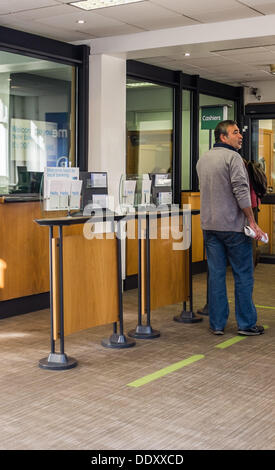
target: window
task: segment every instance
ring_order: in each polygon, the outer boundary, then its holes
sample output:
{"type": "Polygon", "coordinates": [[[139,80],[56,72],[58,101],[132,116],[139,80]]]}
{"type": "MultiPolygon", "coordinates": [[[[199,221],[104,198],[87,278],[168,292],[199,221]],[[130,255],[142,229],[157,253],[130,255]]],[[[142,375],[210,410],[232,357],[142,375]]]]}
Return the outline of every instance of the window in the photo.
{"type": "Polygon", "coordinates": [[[0,137],[1,141],[0,154],[0,194],[23,193],[39,193],[42,173],[46,166],[76,166],[75,143],[75,68],[71,66],[21,55],[0,51],[0,137]]]}
{"type": "MultiPolygon", "coordinates": [[[[235,120],[235,105],[234,101],[202,94],[200,94],[200,100],[199,123],[199,157],[213,146],[214,142],[214,129],[202,129],[202,112],[205,107],[213,108],[218,107],[224,108],[223,119],[235,120]]],[[[213,128],[215,128],[215,123],[213,120],[213,128]]]]}
{"type": "Polygon", "coordinates": [[[129,175],[139,175],[147,173],[164,173],[171,172],[172,166],[173,144],[173,88],[165,86],[161,86],[154,83],[128,78],[127,81],[126,104],[127,147],[126,160],[126,173],[129,175]]]}

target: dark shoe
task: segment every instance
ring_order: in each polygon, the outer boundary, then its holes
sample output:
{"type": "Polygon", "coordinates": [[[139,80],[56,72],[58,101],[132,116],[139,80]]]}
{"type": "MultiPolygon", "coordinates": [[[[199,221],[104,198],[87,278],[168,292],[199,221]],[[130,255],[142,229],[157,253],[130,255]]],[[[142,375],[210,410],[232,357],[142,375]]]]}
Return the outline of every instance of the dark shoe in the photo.
{"type": "Polygon", "coordinates": [[[224,330],[214,330],[210,328],[210,332],[215,335],[224,335],[224,330]]]}
{"type": "Polygon", "coordinates": [[[264,333],[264,327],[260,325],[255,325],[255,326],[249,329],[245,330],[238,330],[238,334],[240,335],[251,336],[260,335],[264,333]]]}

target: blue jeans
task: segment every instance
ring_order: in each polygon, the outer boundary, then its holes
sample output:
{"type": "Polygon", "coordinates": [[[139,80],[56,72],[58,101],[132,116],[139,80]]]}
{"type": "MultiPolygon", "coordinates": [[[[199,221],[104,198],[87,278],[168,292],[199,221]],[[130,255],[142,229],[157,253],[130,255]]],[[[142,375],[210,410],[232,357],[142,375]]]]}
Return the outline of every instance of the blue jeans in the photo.
{"type": "Polygon", "coordinates": [[[208,284],[208,304],[210,327],[215,330],[223,330],[226,325],[229,313],[229,310],[226,287],[226,279],[227,259],[232,268],[235,286],[235,312],[237,324],[239,329],[248,329],[256,325],[257,317],[257,312],[252,299],[254,279],[253,275],[254,271],[252,251],[252,240],[243,233],[227,231],[214,231],[207,230],[203,231],[207,257],[209,275],[208,284]]]}

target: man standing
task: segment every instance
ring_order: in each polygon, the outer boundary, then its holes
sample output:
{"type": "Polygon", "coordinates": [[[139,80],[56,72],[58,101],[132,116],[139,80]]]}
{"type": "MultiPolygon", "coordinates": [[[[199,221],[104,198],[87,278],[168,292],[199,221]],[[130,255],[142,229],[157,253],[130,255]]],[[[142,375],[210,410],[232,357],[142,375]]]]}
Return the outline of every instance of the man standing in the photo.
{"type": "Polygon", "coordinates": [[[242,145],[242,136],[235,121],[227,120],[219,123],[215,130],[215,143],[213,148],[205,153],[199,160],[197,164],[197,170],[200,184],[201,206],[201,225],[203,232],[206,250],[209,274],[208,286],[209,292],[209,309],[210,331],[215,334],[223,334],[228,319],[229,309],[226,288],[226,279],[227,259],[232,267],[235,285],[235,313],[238,326],[238,333],[242,335],[261,335],[264,331],[264,327],[256,325],[257,313],[252,298],[254,281],[253,274],[252,240],[244,234],[244,226],[249,225],[256,234],[256,240],[260,240],[264,233],[256,223],[251,206],[249,183],[248,175],[242,158],[238,152],[242,145]]]}

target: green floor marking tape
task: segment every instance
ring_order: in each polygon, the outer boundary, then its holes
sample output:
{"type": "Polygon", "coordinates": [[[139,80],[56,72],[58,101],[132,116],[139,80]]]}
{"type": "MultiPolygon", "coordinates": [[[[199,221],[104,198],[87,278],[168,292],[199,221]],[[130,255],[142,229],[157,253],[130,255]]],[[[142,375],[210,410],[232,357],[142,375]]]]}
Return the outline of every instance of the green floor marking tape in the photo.
{"type": "Polygon", "coordinates": [[[157,371],[153,373],[143,377],[128,384],[127,385],[131,387],[139,387],[164,376],[181,368],[191,364],[205,357],[204,355],[195,355],[186,359],[173,364],[157,371]]]}
{"type": "Polygon", "coordinates": [[[275,311],[275,307],[268,306],[258,305],[255,304],[255,307],[262,308],[270,309],[274,309],[275,311]]]}
{"type": "Polygon", "coordinates": [[[215,346],[215,347],[220,349],[224,349],[238,342],[247,338],[246,336],[236,336],[215,346]]]}
{"type": "MultiPolygon", "coordinates": [[[[275,307],[270,306],[258,305],[255,304],[255,307],[260,308],[270,309],[274,309],[275,311],[275,307]]],[[[228,300],[229,303],[233,302],[231,301],[233,300],[228,300]]]]}
{"type": "MultiPolygon", "coordinates": [[[[242,340],[247,338],[249,336],[236,336],[215,346],[215,347],[220,349],[224,349],[236,343],[237,343],[242,340]]],[[[269,326],[267,325],[263,325],[263,326],[265,330],[269,328],[269,326]]]]}

